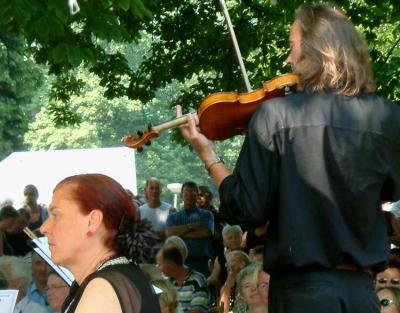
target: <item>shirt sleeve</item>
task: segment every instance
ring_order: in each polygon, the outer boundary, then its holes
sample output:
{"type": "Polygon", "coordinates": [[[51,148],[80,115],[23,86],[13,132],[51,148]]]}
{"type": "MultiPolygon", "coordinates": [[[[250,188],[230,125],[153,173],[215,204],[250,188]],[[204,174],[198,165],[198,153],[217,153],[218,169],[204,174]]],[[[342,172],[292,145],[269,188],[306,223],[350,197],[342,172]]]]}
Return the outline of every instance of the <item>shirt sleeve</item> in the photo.
{"type": "Polygon", "coordinates": [[[206,228],[213,234],[214,234],[214,217],[212,213],[207,211],[206,211],[202,220],[201,225],[206,228]]]}
{"type": "Polygon", "coordinates": [[[274,135],[269,126],[270,118],[264,110],[259,110],[254,115],[249,125],[248,131],[233,174],[225,178],[219,189],[221,204],[220,210],[222,214],[228,222],[233,223],[252,225],[253,228],[265,224],[269,219],[272,211],[276,204],[278,191],[279,177],[279,136],[274,135]]]}
{"type": "Polygon", "coordinates": [[[166,221],[166,227],[177,226],[176,223],[176,213],[172,213],[174,214],[169,214],[166,221]]]}

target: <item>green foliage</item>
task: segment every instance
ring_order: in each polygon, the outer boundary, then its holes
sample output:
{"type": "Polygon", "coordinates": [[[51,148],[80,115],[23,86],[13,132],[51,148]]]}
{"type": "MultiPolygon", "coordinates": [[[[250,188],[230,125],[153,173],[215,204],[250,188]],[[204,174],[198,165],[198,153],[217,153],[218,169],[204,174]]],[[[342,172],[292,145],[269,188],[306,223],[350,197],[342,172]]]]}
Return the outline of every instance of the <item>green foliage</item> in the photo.
{"type": "Polygon", "coordinates": [[[34,108],[34,94],[41,83],[42,77],[41,70],[29,59],[23,55],[23,45],[22,41],[15,37],[0,32],[0,160],[12,151],[21,149],[23,147],[22,138],[28,126],[29,119],[34,108]]]}
{"type": "MultiPolygon", "coordinates": [[[[122,137],[127,133],[142,130],[149,123],[156,124],[174,118],[174,112],[165,110],[163,101],[167,101],[170,95],[177,93],[184,87],[176,83],[158,91],[158,98],[144,104],[130,100],[125,97],[109,100],[103,94],[104,88],[99,86],[100,79],[80,68],[76,75],[77,79],[87,82],[80,95],[71,96],[69,109],[81,117],[81,123],[77,124],[57,125],[50,104],[46,102],[29,127],[29,130],[24,137],[25,143],[30,149],[37,150],[120,146],[122,137]]],[[[147,178],[153,176],[159,177],[164,185],[173,182],[182,182],[191,180],[212,186],[212,182],[194,152],[179,144],[171,144],[167,133],[161,133],[159,138],[153,141],[150,148],[146,146],[144,151],[136,156],[138,186],[142,188],[147,178]]],[[[241,137],[218,144],[222,156],[231,167],[234,163],[241,145],[241,137]]],[[[49,97],[50,85],[48,81],[46,90],[43,98],[49,97]]],[[[172,202],[172,194],[165,190],[166,199],[172,202]]],[[[54,101],[55,105],[62,105],[61,101],[54,101]]]]}
{"type": "MultiPolygon", "coordinates": [[[[73,69],[81,65],[100,77],[100,82],[108,99],[125,96],[145,103],[153,99],[158,89],[166,87],[175,80],[181,83],[196,78],[195,82],[179,95],[179,100],[187,109],[196,108],[201,100],[210,93],[223,90],[245,90],[238,64],[224,20],[220,13],[217,0],[192,1],[151,0],[122,0],[78,1],[82,11],[75,15],[70,15],[65,0],[42,1],[38,0],[20,0],[16,1],[0,0],[0,29],[25,36],[30,46],[30,50],[38,62],[48,64],[50,72],[60,77],[54,81],[53,97],[68,103],[72,94],[78,94],[82,86],[75,78],[73,69]],[[124,50],[110,51],[104,43],[110,41],[122,43],[146,42],[147,49],[136,54],[135,58],[142,60],[133,67],[130,58],[134,53],[124,50]]],[[[243,54],[253,88],[258,89],[262,81],[291,70],[284,63],[288,51],[287,36],[297,7],[307,1],[299,0],[242,0],[228,0],[227,4],[243,54]]],[[[379,93],[399,102],[399,69],[400,7],[397,0],[335,0],[335,4],[342,8],[363,32],[369,44],[377,79],[379,93]]],[[[58,117],[72,117],[68,112],[58,117]]],[[[66,105],[58,109],[68,110],[66,105]]]]}
{"type": "MultiPolygon", "coordinates": [[[[146,1],[146,9],[143,1],[123,0],[79,1],[81,12],[73,17],[68,14],[65,0],[54,0],[45,5],[39,0],[0,1],[3,9],[0,13],[0,27],[25,36],[30,44],[30,51],[38,62],[47,63],[50,71],[54,76],[41,99],[47,99],[25,137],[25,143],[33,149],[45,149],[112,146],[120,145],[120,139],[128,132],[145,129],[150,122],[154,125],[173,118],[175,114],[169,109],[179,102],[187,111],[196,109],[203,98],[210,93],[223,90],[246,91],[230,37],[216,0],[195,1],[191,0],[178,1],[162,0],[146,1]],[[80,124],[74,124],[80,117],[80,124]]],[[[288,51],[287,37],[297,7],[305,1],[297,0],[258,1],[254,0],[231,0],[227,3],[253,88],[258,89],[262,81],[291,70],[284,64],[288,51]]],[[[376,75],[379,93],[400,102],[400,87],[398,81],[400,66],[400,7],[395,0],[372,1],[368,0],[336,0],[336,4],[344,10],[363,33],[368,41],[376,75]]],[[[181,145],[177,131],[172,131],[172,137],[176,143],[171,144],[168,134],[162,134],[141,154],[137,155],[138,186],[143,186],[147,176],[158,176],[164,184],[189,180],[212,185],[205,171],[192,151],[181,145]]],[[[232,169],[243,139],[239,136],[232,140],[218,143],[216,148],[232,169]]]]}

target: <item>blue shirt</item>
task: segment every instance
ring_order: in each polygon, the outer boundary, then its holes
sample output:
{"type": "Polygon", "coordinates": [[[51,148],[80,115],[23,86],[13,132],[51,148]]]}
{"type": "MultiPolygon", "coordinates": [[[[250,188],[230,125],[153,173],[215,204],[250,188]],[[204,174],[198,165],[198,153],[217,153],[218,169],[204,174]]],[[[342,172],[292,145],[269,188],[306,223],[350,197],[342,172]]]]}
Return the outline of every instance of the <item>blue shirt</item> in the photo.
{"type": "Polygon", "coordinates": [[[34,281],[33,281],[29,284],[27,292],[27,297],[28,299],[37,303],[41,305],[46,308],[49,313],[54,313],[54,311],[49,305],[47,299],[47,293],[45,292],[41,292],[37,287],[34,281]]]}
{"type": "MultiPolygon", "coordinates": [[[[167,227],[178,226],[196,223],[209,230],[213,235],[214,231],[214,218],[211,212],[196,207],[191,209],[184,209],[169,215],[167,219],[167,227]]],[[[190,238],[182,237],[187,246],[189,257],[209,257],[213,256],[211,242],[208,238],[194,239],[190,238]]]]}

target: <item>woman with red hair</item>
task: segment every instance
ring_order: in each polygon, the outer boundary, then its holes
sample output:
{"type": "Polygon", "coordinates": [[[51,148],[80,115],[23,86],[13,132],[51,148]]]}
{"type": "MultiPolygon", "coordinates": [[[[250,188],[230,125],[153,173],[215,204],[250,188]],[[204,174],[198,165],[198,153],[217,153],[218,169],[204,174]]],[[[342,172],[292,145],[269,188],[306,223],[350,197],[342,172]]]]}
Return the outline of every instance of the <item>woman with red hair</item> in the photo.
{"type": "Polygon", "coordinates": [[[155,241],[155,236],[149,231],[148,224],[137,224],[137,211],[129,196],[119,183],[107,176],[99,174],[86,174],[69,177],[60,182],[54,189],[52,201],[49,208],[49,217],[39,230],[47,236],[53,262],[69,269],[73,274],[75,278],[70,294],[64,302],[62,312],[72,313],[93,312],[101,313],[160,312],[158,301],[154,292],[146,277],[135,264],[135,261],[144,262],[151,252],[151,247],[155,241]]]}

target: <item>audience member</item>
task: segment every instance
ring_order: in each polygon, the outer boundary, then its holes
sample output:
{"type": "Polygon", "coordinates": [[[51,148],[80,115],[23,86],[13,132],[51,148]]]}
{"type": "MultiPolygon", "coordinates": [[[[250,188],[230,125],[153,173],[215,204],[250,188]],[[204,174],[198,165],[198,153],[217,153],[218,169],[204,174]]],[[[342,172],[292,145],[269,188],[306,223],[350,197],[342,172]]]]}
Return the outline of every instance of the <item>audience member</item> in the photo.
{"type": "Polygon", "coordinates": [[[216,224],[220,222],[219,212],[215,208],[212,203],[213,198],[213,194],[211,190],[208,186],[203,185],[199,185],[201,186],[198,186],[198,197],[197,204],[199,208],[210,211],[213,215],[214,217],[214,221],[216,224]]]}
{"type": "Polygon", "coordinates": [[[214,232],[214,219],[212,213],[206,210],[201,209],[197,207],[198,189],[196,183],[192,182],[185,182],[182,186],[181,194],[183,201],[183,208],[182,210],[169,215],[167,221],[167,236],[171,236],[173,235],[182,237],[188,249],[189,253],[186,263],[189,267],[200,272],[205,276],[209,276],[208,260],[213,257],[212,248],[210,240],[214,232]]]}
{"type": "Polygon", "coordinates": [[[222,231],[224,224],[221,218],[219,213],[213,205],[212,202],[214,196],[211,190],[208,186],[202,185],[198,187],[198,199],[197,204],[200,209],[208,210],[213,214],[214,220],[214,232],[212,240],[212,246],[214,258],[209,261],[210,262],[209,269],[210,273],[212,273],[214,264],[219,252],[222,252],[224,247],[222,241],[222,231]]]}
{"type": "Polygon", "coordinates": [[[7,237],[6,233],[13,229],[16,220],[18,216],[18,213],[16,209],[11,206],[6,206],[0,209],[0,256],[5,255],[14,255],[13,247],[9,241],[8,242],[7,237]]]}
{"type": "Polygon", "coordinates": [[[5,238],[9,245],[12,249],[12,255],[19,256],[24,256],[33,250],[32,249],[29,237],[24,233],[23,229],[28,225],[30,218],[30,213],[25,209],[19,209],[18,212],[18,217],[15,219],[14,226],[8,230],[4,232],[5,238]]]}
{"type": "Polygon", "coordinates": [[[32,274],[31,267],[27,260],[21,257],[11,256],[2,256],[0,259],[0,271],[3,272],[7,279],[8,283],[10,289],[18,290],[18,293],[14,313],[48,313],[47,308],[30,299],[27,295],[28,284],[32,278],[32,274]]]}
{"type": "Polygon", "coordinates": [[[159,302],[161,310],[161,313],[176,313],[178,304],[177,299],[177,292],[175,288],[169,280],[164,275],[159,269],[157,265],[151,264],[140,264],[140,268],[148,277],[153,286],[157,287],[163,291],[158,297],[159,302]]]}
{"type": "Polygon", "coordinates": [[[391,286],[398,287],[400,287],[400,265],[399,260],[395,257],[390,257],[389,260],[389,267],[385,270],[376,274],[375,284],[375,288],[376,290],[380,288],[391,286]]]}
{"type": "Polygon", "coordinates": [[[162,272],[168,277],[169,277],[172,283],[176,288],[178,295],[178,300],[180,307],[184,312],[199,313],[204,313],[208,312],[210,308],[209,301],[209,294],[205,277],[201,273],[189,268],[185,267],[183,261],[183,257],[179,250],[175,247],[163,247],[157,254],[157,264],[162,272]]]}
{"type": "Polygon", "coordinates": [[[27,297],[31,300],[47,308],[48,312],[53,312],[52,308],[49,306],[47,296],[47,284],[48,276],[50,272],[50,268],[47,264],[36,252],[32,252],[32,276],[33,278],[31,282],[29,283],[27,293],[27,297]]]}
{"type": "Polygon", "coordinates": [[[221,289],[219,306],[223,307],[223,312],[226,313],[233,309],[234,304],[237,297],[236,280],[238,273],[244,268],[250,264],[250,261],[248,256],[245,252],[238,250],[234,251],[226,253],[226,266],[228,271],[228,275],[224,285],[221,289]]]}
{"type": "Polygon", "coordinates": [[[180,237],[176,236],[170,236],[165,240],[164,247],[168,247],[173,246],[177,248],[180,252],[182,255],[183,259],[183,263],[185,263],[188,256],[188,250],[186,245],[184,241],[180,237]]]}
{"type": "Polygon", "coordinates": [[[33,185],[27,185],[24,189],[24,208],[30,212],[31,216],[30,221],[28,227],[32,230],[36,230],[40,228],[40,227],[47,218],[48,217],[48,213],[46,208],[38,204],[37,202],[39,195],[37,188],[33,185]]]}
{"type": "Polygon", "coordinates": [[[378,296],[381,307],[381,313],[399,313],[400,311],[400,289],[396,287],[390,286],[386,287],[384,287],[377,290],[377,296],[378,296]]]}
{"type": "Polygon", "coordinates": [[[144,189],[145,197],[147,202],[139,207],[140,213],[140,218],[149,220],[152,224],[152,228],[159,238],[159,242],[155,249],[162,247],[161,246],[166,237],[166,223],[169,212],[172,206],[168,203],[161,201],[162,187],[160,181],[156,178],[152,177],[152,178],[147,179],[146,184],[144,189]]]}
{"type": "Polygon", "coordinates": [[[220,294],[220,290],[227,278],[226,258],[225,254],[231,251],[242,250],[241,243],[243,233],[241,227],[238,225],[225,225],[222,231],[223,244],[224,248],[217,251],[216,255],[217,254],[213,264],[211,273],[207,280],[211,288],[212,292],[212,299],[214,304],[218,303],[218,299],[220,294]]]}
{"type": "Polygon", "coordinates": [[[263,263],[264,257],[264,246],[262,245],[260,245],[255,247],[251,249],[250,250],[249,257],[251,262],[253,263],[255,262],[259,262],[263,263]]]}
{"type": "Polygon", "coordinates": [[[169,280],[163,279],[164,280],[160,280],[152,281],[153,285],[154,285],[159,288],[163,291],[158,297],[160,305],[161,311],[161,313],[177,313],[178,311],[178,296],[177,291],[175,287],[169,280]]]}
{"type": "Polygon", "coordinates": [[[49,305],[53,309],[55,313],[62,313],[62,305],[69,293],[70,288],[66,282],[55,272],[51,272],[48,277],[47,282],[47,297],[49,305]]]}
{"type": "Polygon", "coordinates": [[[5,198],[0,204],[0,208],[2,208],[6,206],[13,206],[14,204],[13,205],[13,200],[10,198],[5,198]]]}
{"type": "Polygon", "coordinates": [[[139,208],[140,206],[144,204],[143,202],[139,201],[138,197],[134,195],[134,193],[129,189],[125,189],[125,190],[128,194],[132,200],[135,206],[135,207],[139,208]]]}
{"type": "Polygon", "coordinates": [[[268,299],[269,283],[270,277],[262,268],[262,263],[257,262],[250,265],[241,270],[237,276],[236,280],[238,288],[238,300],[235,304],[233,311],[235,313],[241,313],[245,312],[250,313],[268,313],[268,299]]]}

